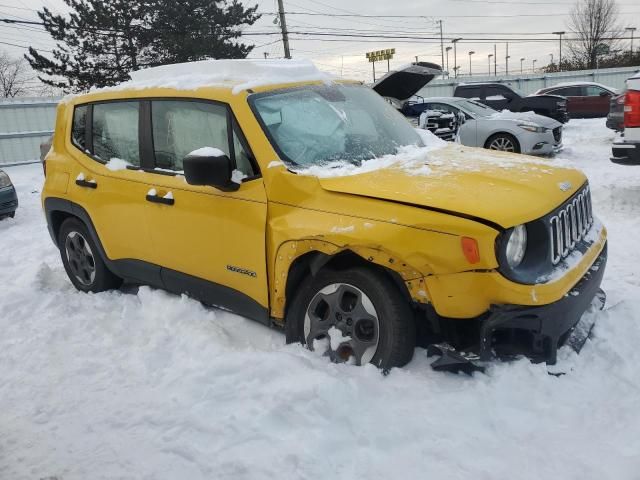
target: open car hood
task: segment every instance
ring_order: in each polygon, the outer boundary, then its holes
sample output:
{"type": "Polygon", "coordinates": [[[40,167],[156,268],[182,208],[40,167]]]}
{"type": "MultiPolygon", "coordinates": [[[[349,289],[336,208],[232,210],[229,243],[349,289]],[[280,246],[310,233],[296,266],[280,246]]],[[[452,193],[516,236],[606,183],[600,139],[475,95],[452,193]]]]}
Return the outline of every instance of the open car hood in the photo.
{"type": "Polygon", "coordinates": [[[413,96],[432,80],[443,73],[439,65],[427,62],[415,62],[410,64],[389,72],[375,82],[371,87],[381,96],[404,102],[413,96]]]}

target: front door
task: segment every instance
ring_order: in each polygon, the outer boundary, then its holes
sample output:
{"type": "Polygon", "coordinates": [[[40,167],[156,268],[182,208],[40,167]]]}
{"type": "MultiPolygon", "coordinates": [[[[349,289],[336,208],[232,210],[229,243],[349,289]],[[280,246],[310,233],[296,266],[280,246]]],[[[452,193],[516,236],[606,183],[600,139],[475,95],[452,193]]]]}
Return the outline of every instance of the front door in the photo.
{"type": "Polygon", "coordinates": [[[611,92],[608,91],[596,85],[589,85],[584,87],[585,91],[586,105],[585,109],[586,111],[586,115],[590,117],[603,117],[608,115],[610,107],[611,92]]]}
{"type": "Polygon", "coordinates": [[[188,293],[210,304],[227,308],[240,314],[262,321],[268,321],[268,297],[265,242],[267,203],[264,185],[247,144],[227,105],[208,101],[188,100],[154,100],[147,103],[150,135],[156,171],[148,193],[157,200],[146,203],[154,253],[154,262],[163,267],[161,274],[164,283],[169,290],[188,293]],[[236,162],[235,176],[240,184],[238,191],[224,192],[215,188],[189,185],[182,174],[184,158],[190,153],[206,146],[221,150],[236,162]]]}

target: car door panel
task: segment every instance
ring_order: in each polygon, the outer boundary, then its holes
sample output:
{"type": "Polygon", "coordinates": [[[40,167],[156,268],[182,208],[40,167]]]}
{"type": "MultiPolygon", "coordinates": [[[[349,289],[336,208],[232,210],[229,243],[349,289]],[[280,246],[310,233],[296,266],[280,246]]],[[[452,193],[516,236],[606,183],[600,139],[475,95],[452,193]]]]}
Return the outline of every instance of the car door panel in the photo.
{"type": "MultiPolygon", "coordinates": [[[[67,150],[75,159],[75,171],[70,172],[69,196],[87,211],[96,230],[107,256],[111,260],[134,258],[147,261],[151,258],[149,253],[150,237],[145,215],[146,209],[145,202],[140,200],[140,193],[146,190],[144,173],[128,169],[114,170],[107,168],[107,163],[111,159],[98,157],[98,151],[104,156],[106,152],[104,145],[119,145],[135,143],[138,137],[137,102],[110,102],[103,104],[99,103],[75,107],[87,109],[84,121],[94,126],[78,133],[75,113],[67,150]]],[[[140,160],[135,153],[130,160],[135,164],[140,160]]],[[[116,149],[110,153],[115,154],[127,153],[116,149]]],[[[130,145],[130,152],[135,150],[136,145],[130,145]]]]}
{"type": "Polygon", "coordinates": [[[151,119],[156,163],[161,162],[160,168],[178,170],[177,175],[155,173],[148,187],[157,198],[171,197],[172,205],[145,201],[154,253],[154,262],[163,267],[162,275],[168,289],[176,291],[182,278],[184,285],[182,290],[210,303],[237,311],[242,314],[252,315],[252,311],[238,311],[242,306],[236,301],[238,293],[250,298],[264,309],[268,308],[265,238],[267,215],[267,198],[262,178],[258,177],[242,183],[236,192],[223,192],[213,187],[189,185],[179,171],[182,167],[182,159],[193,150],[204,147],[218,148],[234,159],[240,168],[250,168],[250,160],[235,126],[230,136],[228,126],[235,123],[228,107],[214,102],[154,100],[151,104],[151,119]]]}

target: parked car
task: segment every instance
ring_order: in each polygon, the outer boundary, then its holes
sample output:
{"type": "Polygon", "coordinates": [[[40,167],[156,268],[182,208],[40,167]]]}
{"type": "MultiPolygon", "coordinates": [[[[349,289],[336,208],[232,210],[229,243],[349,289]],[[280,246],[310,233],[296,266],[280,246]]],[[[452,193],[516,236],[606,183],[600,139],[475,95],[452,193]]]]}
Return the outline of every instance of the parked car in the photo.
{"type": "Polygon", "coordinates": [[[532,111],[537,114],[552,118],[562,123],[566,123],[569,119],[567,108],[567,102],[564,97],[549,94],[524,96],[508,85],[501,83],[462,83],[455,88],[454,96],[476,100],[496,110],[508,110],[514,112],[521,112],[532,111]]]}
{"type": "Polygon", "coordinates": [[[624,115],[625,93],[624,93],[611,97],[610,102],[610,108],[609,113],[607,116],[606,124],[607,128],[611,129],[615,131],[620,132],[624,129],[624,115]]]}
{"type": "Polygon", "coordinates": [[[535,95],[550,94],[562,96],[567,99],[567,110],[571,118],[589,118],[606,117],[610,110],[611,99],[620,93],[615,89],[598,83],[590,82],[573,82],[569,83],[563,83],[541,89],[536,92],[535,95]]]}
{"type": "MultiPolygon", "coordinates": [[[[371,88],[352,82],[332,81],[306,61],[262,62],[225,60],[163,66],[132,73],[132,80],[119,86],[79,95],[59,104],[52,151],[48,154],[42,199],[49,231],[71,282],[79,291],[98,292],[118,287],[125,280],[147,284],[192,297],[286,331],[287,342],[300,342],[335,359],[387,368],[404,365],[412,358],[418,334],[430,343],[445,341],[457,348],[476,352],[483,359],[516,352],[554,363],[557,350],[590,305],[599,288],[606,264],[606,229],[593,217],[588,179],[578,170],[533,162],[524,157],[451,145],[434,150],[422,148],[427,140],[371,88]]],[[[418,75],[423,67],[415,64],[397,73],[418,75]]],[[[402,88],[396,97],[400,102],[407,92],[402,88]]],[[[392,88],[380,88],[393,97],[392,88]]]]}
{"type": "Polygon", "coordinates": [[[529,112],[525,113],[499,112],[487,106],[475,101],[456,97],[425,98],[426,109],[421,116],[420,123],[421,128],[428,127],[431,117],[441,115],[448,115],[458,120],[459,127],[456,133],[461,144],[469,146],[519,153],[544,155],[558,152],[562,147],[562,124],[556,120],[529,112]]]}
{"type": "Polygon", "coordinates": [[[9,217],[13,218],[18,207],[18,198],[14,187],[8,174],[0,168],[0,220],[9,217]]]}
{"type": "Polygon", "coordinates": [[[628,164],[640,164],[640,73],[636,73],[636,75],[626,81],[626,92],[624,96],[624,129],[621,137],[613,142],[612,153],[611,161],[615,163],[628,164]]]}

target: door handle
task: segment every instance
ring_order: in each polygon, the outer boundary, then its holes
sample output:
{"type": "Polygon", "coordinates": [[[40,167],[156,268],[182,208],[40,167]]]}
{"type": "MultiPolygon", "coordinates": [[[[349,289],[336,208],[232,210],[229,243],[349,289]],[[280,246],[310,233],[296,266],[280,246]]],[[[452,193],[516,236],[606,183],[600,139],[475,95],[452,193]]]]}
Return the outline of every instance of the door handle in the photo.
{"type": "Polygon", "coordinates": [[[81,187],[95,189],[97,188],[97,183],[94,181],[88,181],[84,179],[76,179],[75,184],[81,187]]]}
{"type": "Polygon", "coordinates": [[[150,202],[172,206],[176,203],[173,197],[172,192],[167,193],[167,195],[163,196],[158,196],[154,188],[148,192],[146,196],[146,200],[150,202]]]}

